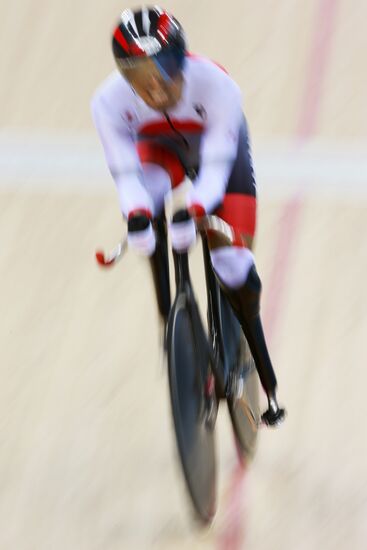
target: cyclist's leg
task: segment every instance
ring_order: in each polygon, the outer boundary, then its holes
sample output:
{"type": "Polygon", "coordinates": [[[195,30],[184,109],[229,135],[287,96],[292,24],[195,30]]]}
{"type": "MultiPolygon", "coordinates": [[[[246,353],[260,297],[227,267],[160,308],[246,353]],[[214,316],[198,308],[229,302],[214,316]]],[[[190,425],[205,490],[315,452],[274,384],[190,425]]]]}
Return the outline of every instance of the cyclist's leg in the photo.
{"type": "Polygon", "coordinates": [[[236,246],[226,247],[219,241],[209,237],[212,263],[222,287],[240,322],[253,355],[262,385],[268,397],[269,407],[264,416],[265,423],[274,424],[280,422],[284,416],[284,411],[278,407],[276,396],[277,381],[268,351],[261,322],[260,311],[261,282],[256,270],[251,249],[256,227],[256,186],[251,157],[247,130],[245,120],[241,130],[237,158],[227,188],[227,192],[222,205],[216,213],[234,228],[237,236],[236,246]]]}

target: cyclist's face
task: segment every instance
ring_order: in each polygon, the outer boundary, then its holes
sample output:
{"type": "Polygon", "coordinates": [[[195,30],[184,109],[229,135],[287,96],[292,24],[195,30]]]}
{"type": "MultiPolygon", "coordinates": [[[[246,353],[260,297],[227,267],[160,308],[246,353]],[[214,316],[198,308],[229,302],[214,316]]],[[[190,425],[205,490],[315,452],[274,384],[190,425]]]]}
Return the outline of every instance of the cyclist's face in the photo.
{"type": "Polygon", "coordinates": [[[148,106],[156,110],[163,111],[172,107],[178,102],[181,96],[183,80],[181,73],[173,79],[165,80],[152,59],[146,59],[133,68],[125,69],[122,74],[135,91],[143,100],[148,106]]]}

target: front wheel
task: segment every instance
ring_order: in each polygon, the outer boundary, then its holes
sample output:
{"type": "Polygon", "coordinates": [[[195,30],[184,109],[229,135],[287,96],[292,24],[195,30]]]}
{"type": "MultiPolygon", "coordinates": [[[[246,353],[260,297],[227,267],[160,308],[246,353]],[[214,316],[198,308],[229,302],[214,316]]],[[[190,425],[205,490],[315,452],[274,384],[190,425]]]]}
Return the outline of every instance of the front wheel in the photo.
{"type": "Polygon", "coordinates": [[[199,319],[192,311],[187,294],[183,292],[177,296],[169,317],[167,338],[168,356],[169,385],[173,418],[178,450],[187,487],[194,508],[198,517],[205,524],[212,520],[215,510],[216,480],[216,471],[213,427],[207,423],[205,386],[204,377],[209,365],[205,335],[199,319]]]}

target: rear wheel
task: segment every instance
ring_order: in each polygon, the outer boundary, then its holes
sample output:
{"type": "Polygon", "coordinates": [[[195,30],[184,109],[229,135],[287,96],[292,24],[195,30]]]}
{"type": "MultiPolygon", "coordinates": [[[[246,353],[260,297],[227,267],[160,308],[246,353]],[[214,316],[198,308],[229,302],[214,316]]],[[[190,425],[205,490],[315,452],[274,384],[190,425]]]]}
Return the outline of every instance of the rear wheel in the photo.
{"type": "Polygon", "coordinates": [[[260,422],[259,383],[257,371],[248,345],[238,320],[224,294],[220,291],[220,315],[222,346],[222,362],[229,374],[227,379],[226,394],[230,415],[238,449],[243,458],[251,459],[255,453],[256,447],[258,427],[260,422]]]}
{"type": "Polygon", "coordinates": [[[209,360],[203,327],[198,325],[199,321],[197,316],[193,315],[185,292],[177,296],[169,317],[167,342],[168,346],[168,357],[169,383],[173,418],[178,450],[188,491],[198,517],[202,522],[207,523],[211,521],[215,512],[216,478],[216,470],[213,428],[207,420],[208,410],[208,400],[206,394],[205,382],[209,369],[209,360]]]}
{"type": "Polygon", "coordinates": [[[241,333],[241,339],[237,366],[231,373],[229,390],[227,400],[232,423],[237,442],[237,447],[243,458],[251,460],[255,454],[257,441],[258,432],[261,416],[259,398],[259,380],[255,364],[244,336],[241,333]]]}

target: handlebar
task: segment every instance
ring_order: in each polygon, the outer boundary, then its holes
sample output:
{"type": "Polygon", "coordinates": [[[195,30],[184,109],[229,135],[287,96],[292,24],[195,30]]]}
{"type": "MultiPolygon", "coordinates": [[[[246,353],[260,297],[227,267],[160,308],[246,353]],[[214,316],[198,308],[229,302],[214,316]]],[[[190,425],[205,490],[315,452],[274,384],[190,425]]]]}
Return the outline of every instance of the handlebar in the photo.
{"type": "MultiPolygon", "coordinates": [[[[196,228],[200,234],[210,231],[219,233],[228,240],[231,245],[235,242],[235,234],[233,228],[226,222],[217,216],[215,215],[207,215],[196,219],[196,228]]],[[[114,248],[107,253],[99,250],[95,253],[95,256],[98,264],[104,267],[109,267],[115,264],[119,260],[120,260],[127,249],[127,236],[125,236],[114,248]]]]}

